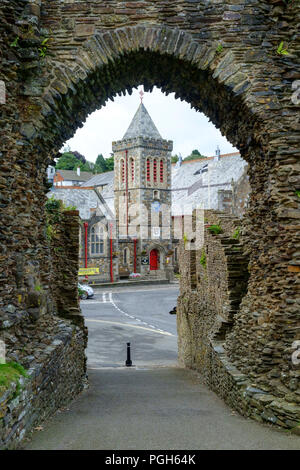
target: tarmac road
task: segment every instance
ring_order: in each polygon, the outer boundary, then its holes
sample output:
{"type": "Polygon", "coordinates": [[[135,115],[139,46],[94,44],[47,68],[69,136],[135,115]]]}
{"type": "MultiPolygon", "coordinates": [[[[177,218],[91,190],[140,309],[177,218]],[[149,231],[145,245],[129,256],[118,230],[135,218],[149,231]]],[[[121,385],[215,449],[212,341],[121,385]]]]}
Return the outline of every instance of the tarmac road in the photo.
{"type": "Polygon", "coordinates": [[[69,409],[60,411],[45,425],[43,430],[34,434],[26,449],[55,449],[144,450],[247,449],[300,449],[300,438],[241,417],[226,406],[222,400],[201,383],[198,373],[178,367],[177,362],[176,316],[167,313],[175,306],[178,289],[175,285],[146,288],[128,287],[114,290],[102,289],[97,291],[95,298],[82,302],[82,309],[89,328],[88,369],[90,387],[71,404],[69,409]],[[135,367],[124,367],[127,341],[132,343],[132,356],[135,367]]]}

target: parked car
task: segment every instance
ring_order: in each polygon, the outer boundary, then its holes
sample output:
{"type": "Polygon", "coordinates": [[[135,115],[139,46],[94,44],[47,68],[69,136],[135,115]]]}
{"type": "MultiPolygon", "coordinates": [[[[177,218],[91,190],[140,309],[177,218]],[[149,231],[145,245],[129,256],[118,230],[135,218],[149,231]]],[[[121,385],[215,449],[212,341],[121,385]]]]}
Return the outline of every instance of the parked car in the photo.
{"type": "Polygon", "coordinates": [[[93,288],[86,284],[82,284],[78,283],[78,291],[80,299],[86,300],[84,299],[90,298],[94,296],[94,293],[93,288]]]}

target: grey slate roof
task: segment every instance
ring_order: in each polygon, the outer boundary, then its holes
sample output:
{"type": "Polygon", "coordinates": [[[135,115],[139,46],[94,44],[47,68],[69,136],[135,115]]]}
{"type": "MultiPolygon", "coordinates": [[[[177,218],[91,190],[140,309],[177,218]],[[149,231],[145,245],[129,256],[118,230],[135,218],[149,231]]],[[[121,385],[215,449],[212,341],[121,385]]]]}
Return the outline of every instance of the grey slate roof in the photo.
{"type": "Polygon", "coordinates": [[[111,172],[107,172],[94,175],[91,178],[81,185],[83,187],[92,187],[90,186],[96,187],[109,184],[113,181],[114,177],[114,171],[109,171],[111,172]]]}
{"type": "Polygon", "coordinates": [[[162,138],[156,127],[143,103],[141,103],[134,116],[132,121],[123,138],[124,139],[129,139],[139,137],[143,137],[155,139],[162,140],[162,138]]]}
{"type": "Polygon", "coordinates": [[[99,200],[96,194],[93,190],[69,189],[59,189],[53,188],[47,195],[48,199],[53,196],[58,200],[62,200],[66,206],[75,206],[79,210],[79,214],[82,219],[89,219],[91,215],[90,209],[100,207],[99,200]]]}
{"type": "Polygon", "coordinates": [[[192,207],[201,206],[205,209],[218,209],[218,191],[221,189],[227,190],[232,188],[231,184],[232,180],[237,181],[242,174],[247,163],[243,160],[239,154],[232,154],[234,155],[221,157],[219,161],[213,159],[204,159],[203,161],[191,162],[182,165],[181,167],[172,169],[172,215],[190,214],[192,211],[192,207]]]}
{"type": "Polygon", "coordinates": [[[55,174],[60,173],[64,180],[73,181],[84,181],[84,182],[91,178],[93,175],[93,173],[92,172],[88,172],[82,171],[79,177],[77,174],[77,171],[71,170],[63,170],[58,169],[55,174]]]}

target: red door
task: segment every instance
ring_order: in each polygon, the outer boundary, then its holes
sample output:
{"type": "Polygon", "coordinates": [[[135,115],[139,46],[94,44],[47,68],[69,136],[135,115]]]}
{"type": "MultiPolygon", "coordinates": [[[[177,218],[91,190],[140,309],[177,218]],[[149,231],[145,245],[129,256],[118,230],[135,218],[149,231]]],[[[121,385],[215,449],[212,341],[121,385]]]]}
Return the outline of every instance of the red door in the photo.
{"type": "Polygon", "coordinates": [[[158,268],[158,251],[156,249],[152,249],[150,253],[150,270],[157,270],[158,268]]]}

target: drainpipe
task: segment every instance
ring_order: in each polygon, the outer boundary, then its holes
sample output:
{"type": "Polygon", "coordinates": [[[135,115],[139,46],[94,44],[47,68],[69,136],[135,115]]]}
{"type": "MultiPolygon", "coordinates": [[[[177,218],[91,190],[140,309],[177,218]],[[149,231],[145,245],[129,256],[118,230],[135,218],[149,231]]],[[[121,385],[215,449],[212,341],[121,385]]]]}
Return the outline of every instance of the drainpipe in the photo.
{"type": "Polygon", "coordinates": [[[110,276],[111,282],[114,282],[113,271],[113,249],[112,232],[112,223],[110,223],[110,276]]]}
{"type": "Polygon", "coordinates": [[[137,265],[137,239],[134,239],[134,273],[138,272],[136,271],[137,265]]]}
{"type": "Polygon", "coordinates": [[[88,250],[88,235],[87,237],[88,229],[88,223],[86,222],[84,222],[85,236],[85,268],[87,268],[87,264],[88,250]]]}
{"type": "Polygon", "coordinates": [[[128,150],[125,150],[126,162],[126,226],[127,238],[128,236],[128,150]]]}

